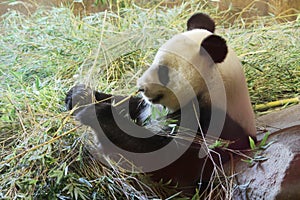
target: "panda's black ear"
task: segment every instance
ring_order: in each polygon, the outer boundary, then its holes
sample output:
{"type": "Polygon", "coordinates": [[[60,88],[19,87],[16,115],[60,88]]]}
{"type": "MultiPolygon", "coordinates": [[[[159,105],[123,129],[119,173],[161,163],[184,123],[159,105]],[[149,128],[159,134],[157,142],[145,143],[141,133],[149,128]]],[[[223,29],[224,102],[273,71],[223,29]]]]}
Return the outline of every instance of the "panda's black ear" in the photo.
{"type": "Polygon", "coordinates": [[[215,35],[210,35],[202,41],[200,50],[200,54],[205,54],[204,50],[208,53],[212,60],[216,63],[220,63],[224,61],[228,52],[228,48],[226,44],[226,42],[222,37],[215,35]]]}
{"type": "Polygon", "coordinates": [[[187,22],[187,30],[200,29],[205,29],[213,33],[214,33],[215,29],[215,24],[213,20],[207,15],[203,13],[197,13],[193,15],[192,15],[187,22]]]}

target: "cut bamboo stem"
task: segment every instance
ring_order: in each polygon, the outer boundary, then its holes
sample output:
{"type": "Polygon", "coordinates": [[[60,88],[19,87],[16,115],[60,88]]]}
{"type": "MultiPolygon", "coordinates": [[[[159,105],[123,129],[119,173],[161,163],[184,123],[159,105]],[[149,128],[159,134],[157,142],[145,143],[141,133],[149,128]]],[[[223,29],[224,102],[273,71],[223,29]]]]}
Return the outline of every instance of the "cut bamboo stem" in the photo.
{"type": "Polygon", "coordinates": [[[288,104],[295,103],[299,103],[300,101],[300,97],[296,97],[294,98],[285,99],[271,102],[270,102],[263,104],[259,104],[254,106],[254,110],[259,111],[264,110],[275,107],[282,106],[288,104]]]}

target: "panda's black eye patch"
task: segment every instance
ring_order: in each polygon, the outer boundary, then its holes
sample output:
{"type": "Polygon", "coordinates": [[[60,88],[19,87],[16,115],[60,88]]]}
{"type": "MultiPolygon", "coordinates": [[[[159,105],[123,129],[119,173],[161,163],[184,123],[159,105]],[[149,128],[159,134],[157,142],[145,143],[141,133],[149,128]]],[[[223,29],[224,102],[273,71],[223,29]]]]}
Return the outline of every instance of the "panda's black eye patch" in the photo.
{"type": "Polygon", "coordinates": [[[169,69],[168,67],[163,65],[159,65],[158,70],[158,77],[160,82],[165,86],[169,83],[169,69]]]}

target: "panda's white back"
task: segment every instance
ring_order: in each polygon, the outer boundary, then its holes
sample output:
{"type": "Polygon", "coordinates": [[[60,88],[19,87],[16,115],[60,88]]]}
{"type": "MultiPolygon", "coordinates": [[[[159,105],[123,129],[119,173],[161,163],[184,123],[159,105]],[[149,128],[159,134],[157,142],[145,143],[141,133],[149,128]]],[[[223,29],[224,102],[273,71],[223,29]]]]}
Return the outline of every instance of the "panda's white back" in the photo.
{"type": "MultiPolygon", "coordinates": [[[[252,108],[246,83],[246,79],[244,73],[243,68],[239,59],[233,50],[228,46],[228,53],[225,59],[222,63],[216,63],[218,69],[222,77],[226,91],[227,101],[227,112],[234,120],[238,122],[248,131],[251,136],[255,136],[256,132],[254,118],[254,114],[252,108]]],[[[182,34],[192,40],[200,46],[202,41],[208,36],[212,34],[212,33],[206,30],[200,29],[196,29],[182,33],[182,34]]]]}

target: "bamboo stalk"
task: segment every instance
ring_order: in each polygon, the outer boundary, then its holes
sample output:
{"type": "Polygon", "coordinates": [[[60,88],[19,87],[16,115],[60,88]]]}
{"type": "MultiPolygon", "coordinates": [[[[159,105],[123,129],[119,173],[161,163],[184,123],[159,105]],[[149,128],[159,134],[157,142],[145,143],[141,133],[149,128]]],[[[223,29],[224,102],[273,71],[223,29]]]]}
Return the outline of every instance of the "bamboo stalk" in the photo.
{"type": "Polygon", "coordinates": [[[300,101],[300,97],[296,97],[294,98],[285,99],[271,102],[270,102],[263,104],[259,104],[254,106],[254,110],[259,111],[264,110],[275,107],[282,106],[288,104],[295,103],[299,103],[300,101]]]}
{"type": "Polygon", "coordinates": [[[134,92],[130,95],[127,97],[126,97],[120,101],[114,104],[111,105],[114,107],[116,107],[122,104],[126,101],[130,99],[132,97],[138,94],[139,91],[135,91],[137,92],[134,92]]]}

